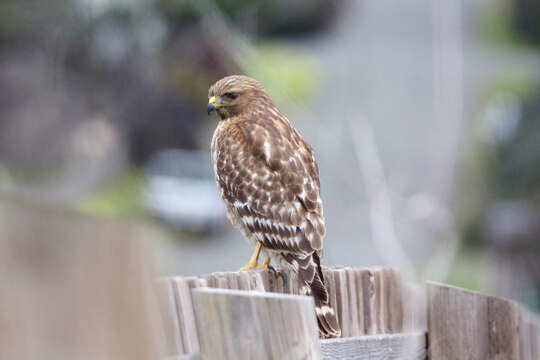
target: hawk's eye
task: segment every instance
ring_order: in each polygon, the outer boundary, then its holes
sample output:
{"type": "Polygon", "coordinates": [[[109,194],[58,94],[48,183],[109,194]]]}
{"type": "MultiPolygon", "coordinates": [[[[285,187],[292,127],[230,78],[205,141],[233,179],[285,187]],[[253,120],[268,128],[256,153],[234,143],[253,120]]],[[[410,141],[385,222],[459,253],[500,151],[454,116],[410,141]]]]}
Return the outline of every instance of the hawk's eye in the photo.
{"type": "Polygon", "coordinates": [[[238,94],[233,92],[226,92],[224,95],[224,97],[231,98],[229,99],[234,99],[238,97],[238,94]]]}

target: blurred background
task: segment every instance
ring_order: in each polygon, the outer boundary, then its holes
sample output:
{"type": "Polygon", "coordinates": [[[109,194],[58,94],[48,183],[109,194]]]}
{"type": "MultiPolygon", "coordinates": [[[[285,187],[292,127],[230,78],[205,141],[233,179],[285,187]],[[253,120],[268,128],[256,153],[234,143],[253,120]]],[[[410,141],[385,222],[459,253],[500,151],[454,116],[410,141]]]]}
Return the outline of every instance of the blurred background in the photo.
{"type": "Polygon", "coordinates": [[[323,257],[325,265],[397,265],[410,280],[438,280],[519,300],[533,308],[540,309],[540,9],[538,0],[414,1],[247,0],[1,0],[0,11],[0,206],[7,217],[0,232],[15,237],[25,233],[27,239],[73,237],[91,242],[109,236],[141,239],[159,274],[195,274],[239,269],[248,259],[252,251],[239,232],[228,223],[212,175],[209,148],[217,117],[205,115],[208,86],[225,75],[246,74],[261,81],[281,109],[312,145],[318,158],[327,227],[323,257]],[[127,227],[130,232],[102,231],[112,226],[127,227]]]}

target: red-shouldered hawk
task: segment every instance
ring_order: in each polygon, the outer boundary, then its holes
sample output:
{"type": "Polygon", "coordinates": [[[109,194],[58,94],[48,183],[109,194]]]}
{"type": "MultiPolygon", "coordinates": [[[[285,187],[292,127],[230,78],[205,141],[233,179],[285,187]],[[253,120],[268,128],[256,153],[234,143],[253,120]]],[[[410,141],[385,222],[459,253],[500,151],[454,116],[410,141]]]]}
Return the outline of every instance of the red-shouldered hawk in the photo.
{"type": "Polygon", "coordinates": [[[313,296],[321,335],[325,337],[339,337],[341,332],[334,310],[329,305],[329,297],[325,285],[320,263],[325,225],[320,194],[319,170],[311,147],[276,107],[261,84],[252,78],[236,75],[223,78],[209,88],[208,114],[215,109],[221,118],[214,133],[211,149],[215,176],[230,222],[239,228],[251,244],[256,247],[250,262],[240,270],[269,267],[270,263],[279,268],[288,268],[294,271],[302,285],[302,293],[313,296]],[[258,266],[258,259],[260,251],[266,255],[265,263],[258,266]]]}

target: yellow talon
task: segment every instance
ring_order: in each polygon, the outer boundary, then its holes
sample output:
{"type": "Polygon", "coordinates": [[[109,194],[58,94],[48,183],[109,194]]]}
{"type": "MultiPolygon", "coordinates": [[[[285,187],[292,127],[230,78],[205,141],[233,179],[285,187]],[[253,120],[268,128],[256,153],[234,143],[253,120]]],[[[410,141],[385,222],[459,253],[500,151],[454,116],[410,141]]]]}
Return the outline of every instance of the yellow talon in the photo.
{"type": "Polygon", "coordinates": [[[247,264],[244,267],[240,268],[240,271],[249,270],[256,268],[258,268],[258,260],[261,250],[262,246],[260,242],[258,242],[253,254],[251,258],[247,264]]]}
{"type": "Polygon", "coordinates": [[[268,257],[263,264],[260,264],[256,266],[256,268],[261,269],[265,269],[269,268],[270,264],[270,257],[268,257]]]}
{"type": "Polygon", "coordinates": [[[258,264],[258,260],[262,247],[261,243],[259,242],[258,242],[253,254],[251,258],[247,264],[243,267],[239,270],[242,271],[256,269],[267,269],[272,272],[273,272],[276,278],[277,279],[280,275],[278,271],[273,268],[270,264],[271,259],[268,256],[263,264],[258,264]]]}
{"type": "Polygon", "coordinates": [[[270,271],[275,274],[276,279],[279,278],[280,274],[275,268],[270,265],[270,261],[271,261],[270,257],[268,257],[263,264],[257,265],[257,267],[255,268],[262,269],[266,269],[270,271]]]}
{"type": "Polygon", "coordinates": [[[250,261],[244,266],[239,269],[241,271],[251,270],[259,267],[260,265],[257,264],[250,261]]]}

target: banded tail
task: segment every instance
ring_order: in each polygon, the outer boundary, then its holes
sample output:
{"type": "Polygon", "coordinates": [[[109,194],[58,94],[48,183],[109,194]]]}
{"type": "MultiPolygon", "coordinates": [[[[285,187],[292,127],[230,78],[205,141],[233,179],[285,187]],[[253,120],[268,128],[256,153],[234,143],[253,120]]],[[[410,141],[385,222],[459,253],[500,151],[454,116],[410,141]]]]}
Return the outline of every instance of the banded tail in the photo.
{"type": "Polygon", "coordinates": [[[319,253],[315,252],[309,255],[283,254],[284,258],[292,265],[295,261],[298,265],[298,274],[299,280],[304,284],[301,288],[301,293],[305,295],[311,295],[314,299],[315,307],[320,334],[321,338],[332,338],[341,336],[341,329],[335,312],[329,303],[329,295],[325,284],[320,262],[319,253]]]}

